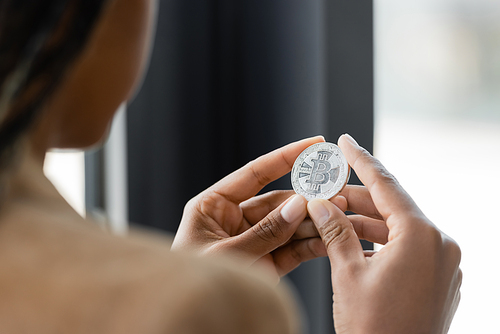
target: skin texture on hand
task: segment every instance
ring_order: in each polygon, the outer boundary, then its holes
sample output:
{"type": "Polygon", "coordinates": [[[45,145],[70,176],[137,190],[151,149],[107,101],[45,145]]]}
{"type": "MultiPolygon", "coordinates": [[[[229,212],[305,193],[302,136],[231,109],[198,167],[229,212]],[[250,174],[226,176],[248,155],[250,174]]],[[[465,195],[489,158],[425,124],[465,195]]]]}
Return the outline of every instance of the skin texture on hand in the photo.
{"type": "Polygon", "coordinates": [[[374,158],[348,135],[342,135],[338,142],[349,163],[365,186],[348,186],[333,202],[322,200],[313,200],[308,203],[308,212],[326,246],[332,269],[333,304],[336,333],[446,333],[459,303],[462,274],[459,268],[461,253],[457,244],[429,221],[391,174],[374,158]],[[364,239],[386,245],[379,253],[364,253],[357,238],[364,239]],[[347,216],[343,213],[348,209],[358,215],[347,216]]]}
{"type": "Polygon", "coordinates": [[[313,144],[324,141],[323,137],[314,137],[293,143],[258,158],[223,179],[189,201],[185,208],[182,220],[172,246],[172,250],[194,251],[204,255],[229,255],[237,259],[240,264],[247,266],[256,264],[266,268],[276,281],[282,276],[294,269],[302,262],[321,256],[326,256],[326,250],[311,221],[305,221],[307,201],[301,195],[293,195],[293,191],[277,191],[255,196],[267,184],[290,172],[296,158],[304,149],[313,144]]]}

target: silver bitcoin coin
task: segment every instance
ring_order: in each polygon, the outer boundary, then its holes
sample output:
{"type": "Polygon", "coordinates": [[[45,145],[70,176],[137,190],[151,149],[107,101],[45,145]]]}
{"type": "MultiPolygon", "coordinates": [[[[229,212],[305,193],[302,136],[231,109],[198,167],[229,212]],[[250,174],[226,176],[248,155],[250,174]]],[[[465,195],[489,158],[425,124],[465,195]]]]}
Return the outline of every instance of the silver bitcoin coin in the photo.
{"type": "Polygon", "coordinates": [[[294,163],[291,175],[292,185],[296,193],[302,195],[308,200],[316,198],[329,199],[335,196],[344,188],[348,181],[350,174],[350,168],[345,157],[338,146],[331,143],[325,142],[315,144],[304,150],[299,156],[294,163]]]}

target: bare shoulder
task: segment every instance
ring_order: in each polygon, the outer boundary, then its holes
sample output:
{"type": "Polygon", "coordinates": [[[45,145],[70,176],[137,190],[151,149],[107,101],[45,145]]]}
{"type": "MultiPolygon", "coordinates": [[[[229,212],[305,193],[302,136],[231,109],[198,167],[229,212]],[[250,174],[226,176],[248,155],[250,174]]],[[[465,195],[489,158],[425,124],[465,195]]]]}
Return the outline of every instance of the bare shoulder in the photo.
{"type": "Polygon", "coordinates": [[[171,253],[169,238],[160,236],[151,236],[146,233],[134,234],[128,237],[117,237],[104,232],[87,222],[66,222],[61,218],[40,217],[35,221],[20,218],[17,222],[3,220],[0,226],[0,270],[6,274],[0,277],[0,290],[4,292],[0,304],[0,328],[0,332],[34,331],[40,333],[51,332],[58,327],[62,332],[85,333],[138,333],[295,333],[297,326],[295,322],[293,301],[285,289],[275,287],[260,277],[218,261],[196,258],[187,255],[171,253]]]}
{"type": "Polygon", "coordinates": [[[256,333],[297,333],[298,326],[294,303],[284,286],[276,287],[257,275],[241,271],[216,262],[206,263],[200,263],[195,259],[190,263],[189,274],[185,277],[190,282],[182,289],[183,283],[176,285],[180,288],[175,299],[179,301],[174,312],[167,312],[173,316],[164,326],[175,329],[172,333],[256,333]]]}
{"type": "Polygon", "coordinates": [[[143,233],[134,233],[126,241],[139,245],[147,244],[151,251],[147,257],[148,261],[159,262],[154,265],[153,274],[146,279],[147,283],[139,282],[138,290],[147,289],[153,303],[158,306],[157,318],[164,333],[215,333],[220,334],[229,333],[268,333],[273,334],[298,333],[299,326],[296,315],[295,303],[285,285],[278,286],[260,275],[243,269],[224,259],[213,259],[194,257],[187,254],[173,253],[165,250],[164,245],[170,245],[170,241],[157,235],[153,236],[143,233]]]}

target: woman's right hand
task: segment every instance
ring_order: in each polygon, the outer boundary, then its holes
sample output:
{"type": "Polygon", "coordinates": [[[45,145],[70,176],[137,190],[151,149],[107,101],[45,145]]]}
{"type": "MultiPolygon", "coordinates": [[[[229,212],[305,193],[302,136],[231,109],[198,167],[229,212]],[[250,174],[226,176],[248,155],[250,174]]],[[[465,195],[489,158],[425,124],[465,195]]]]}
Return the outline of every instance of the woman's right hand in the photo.
{"type": "Polygon", "coordinates": [[[334,296],[333,313],[337,333],[406,333],[446,333],[459,303],[462,274],[459,268],[461,253],[459,246],[429,221],[391,174],[374,158],[348,135],[342,135],[339,140],[339,145],[350,164],[366,187],[348,186],[334,201],[339,207],[326,200],[313,200],[308,203],[308,211],[326,247],[331,264],[334,296]],[[364,253],[359,242],[359,238],[386,245],[378,253],[364,253]],[[342,210],[354,211],[358,215],[346,216],[342,210]]]}

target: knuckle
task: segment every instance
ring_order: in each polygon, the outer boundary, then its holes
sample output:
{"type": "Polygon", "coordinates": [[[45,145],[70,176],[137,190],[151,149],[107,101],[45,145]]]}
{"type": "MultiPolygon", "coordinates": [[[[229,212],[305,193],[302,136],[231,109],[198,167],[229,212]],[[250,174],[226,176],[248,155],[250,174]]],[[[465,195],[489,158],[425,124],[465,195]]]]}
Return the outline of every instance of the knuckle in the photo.
{"type": "Polygon", "coordinates": [[[219,203],[216,199],[211,196],[200,196],[197,200],[200,211],[203,213],[211,212],[218,207],[219,203]]]}
{"type": "Polygon", "coordinates": [[[267,202],[270,209],[269,211],[273,211],[271,209],[273,203],[275,199],[283,198],[287,198],[293,195],[293,191],[289,190],[273,190],[257,196],[257,197],[261,196],[261,198],[267,202]]]}
{"type": "Polygon", "coordinates": [[[320,257],[327,256],[325,246],[323,242],[322,242],[320,238],[313,238],[308,240],[307,245],[308,250],[309,250],[313,257],[314,258],[320,257]]]}
{"type": "Polygon", "coordinates": [[[316,243],[313,242],[314,239],[310,239],[303,242],[299,242],[291,243],[290,251],[290,255],[294,262],[299,263],[315,258],[320,257],[321,253],[320,249],[317,245],[324,245],[320,242],[316,243]]]}
{"type": "Polygon", "coordinates": [[[294,192],[291,190],[273,190],[268,193],[268,194],[273,197],[279,197],[285,195],[293,195],[294,192]]]}
{"type": "Polygon", "coordinates": [[[443,239],[443,234],[438,229],[433,226],[428,225],[426,229],[427,229],[428,238],[436,245],[441,245],[445,242],[443,239]]]}
{"type": "Polygon", "coordinates": [[[190,212],[191,211],[197,208],[197,207],[199,203],[200,197],[199,195],[192,198],[185,204],[184,209],[184,213],[190,212]]]}
{"type": "Polygon", "coordinates": [[[378,160],[371,155],[365,148],[361,147],[360,157],[359,155],[359,157],[363,160],[367,160],[372,162],[373,163],[378,160]]]}
{"type": "Polygon", "coordinates": [[[248,164],[248,167],[254,177],[257,181],[259,185],[264,186],[271,182],[272,180],[266,175],[262,173],[255,167],[256,163],[255,163],[257,160],[254,161],[248,164]]]}
{"type": "Polygon", "coordinates": [[[455,262],[457,266],[458,266],[461,261],[461,259],[462,253],[459,245],[453,240],[449,238],[446,238],[445,243],[446,252],[450,258],[451,261],[455,262]]]}
{"type": "Polygon", "coordinates": [[[376,176],[376,182],[386,183],[395,186],[400,187],[399,183],[392,173],[391,174],[379,160],[371,155],[366,149],[362,149],[359,155],[356,159],[353,164],[353,169],[364,168],[365,166],[369,166],[375,172],[376,176]]]}
{"type": "Polygon", "coordinates": [[[394,185],[399,187],[399,183],[393,174],[388,171],[382,164],[379,160],[373,157],[372,156],[374,168],[377,174],[380,181],[385,183],[394,185]]]}
{"type": "Polygon", "coordinates": [[[286,191],[283,190],[272,190],[270,191],[265,193],[263,196],[270,197],[278,196],[282,193],[286,191]]]}
{"type": "Polygon", "coordinates": [[[389,172],[384,168],[382,169],[378,169],[378,178],[379,178],[381,182],[397,187],[401,186],[399,184],[399,183],[395,177],[389,172]]]}
{"type": "Polygon", "coordinates": [[[290,255],[295,262],[300,263],[301,263],[303,258],[302,254],[298,248],[298,246],[296,243],[292,243],[291,249],[290,251],[290,255]]]}
{"type": "Polygon", "coordinates": [[[433,246],[433,249],[440,252],[442,255],[444,260],[455,268],[459,268],[458,267],[461,261],[461,249],[457,242],[448,236],[432,225],[426,224],[422,230],[423,234],[429,245],[433,246]]]}
{"type": "Polygon", "coordinates": [[[328,248],[335,244],[341,244],[345,242],[349,239],[349,228],[343,224],[335,223],[328,223],[318,228],[319,232],[322,237],[324,244],[328,248]]]}
{"type": "Polygon", "coordinates": [[[314,258],[322,256],[321,255],[320,248],[319,250],[318,244],[322,245],[322,243],[315,243],[314,240],[316,239],[310,239],[306,241],[306,248],[307,252],[314,258]]]}
{"type": "Polygon", "coordinates": [[[413,225],[416,231],[418,231],[421,237],[420,239],[425,241],[428,245],[433,247],[433,249],[439,249],[443,246],[443,242],[442,233],[436,228],[432,225],[426,222],[419,219],[414,219],[414,223],[413,225]]]}
{"type": "Polygon", "coordinates": [[[265,241],[269,241],[283,238],[285,234],[284,224],[280,219],[274,216],[267,217],[258,224],[254,225],[254,230],[255,234],[265,241]]]}
{"type": "Polygon", "coordinates": [[[227,217],[233,217],[241,215],[241,210],[239,206],[235,207],[226,201],[221,200],[221,196],[216,193],[203,193],[196,197],[193,208],[194,208],[194,212],[198,212],[201,216],[207,218],[212,219],[220,223],[226,222],[227,217]]]}

